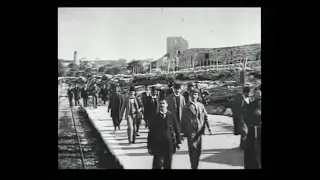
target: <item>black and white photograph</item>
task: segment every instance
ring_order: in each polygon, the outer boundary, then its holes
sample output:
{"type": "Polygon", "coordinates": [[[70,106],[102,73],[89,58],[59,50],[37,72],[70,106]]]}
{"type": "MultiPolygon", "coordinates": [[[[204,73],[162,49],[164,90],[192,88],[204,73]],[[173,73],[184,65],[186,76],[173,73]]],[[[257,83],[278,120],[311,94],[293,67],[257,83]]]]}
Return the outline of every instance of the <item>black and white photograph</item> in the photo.
{"type": "Polygon", "coordinates": [[[223,8],[162,8],[158,7],[150,8],[62,8],[58,9],[58,169],[262,169],[261,160],[261,7],[223,8]]]}

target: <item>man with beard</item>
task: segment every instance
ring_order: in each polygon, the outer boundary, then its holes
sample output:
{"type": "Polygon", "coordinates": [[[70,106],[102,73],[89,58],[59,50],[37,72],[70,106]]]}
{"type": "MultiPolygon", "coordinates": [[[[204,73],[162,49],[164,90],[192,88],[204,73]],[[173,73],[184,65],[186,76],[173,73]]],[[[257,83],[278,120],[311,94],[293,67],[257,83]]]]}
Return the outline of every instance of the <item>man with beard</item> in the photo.
{"type": "Polygon", "coordinates": [[[75,106],[81,105],[80,104],[79,100],[81,96],[80,93],[81,92],[80,88],[79,88],[77,83],[76,82],[74,89],[73,87],[73,92],[74,96],[75,106]]]}
{"type": "Polygon", "coordinates": [[[83,100],[83,106],[86,107],[87,107],[88,98],[89,92],[87,88],[87,84],[84,84],[84,86],[81,90],[81,97],[83,100]]]}
{"type": "Polygon", "coordinates": [[[176,148],[180,149],[179,144],[181,144],[181,140],[179,126],[180,126],[176,118],[176,115],[167,110],[167,104],[166,100],[160,100],[160,108],[159,112],[155,114],[154,119],[150,123],[148,138],[147,148],[149,153],[154,156],[153,161],[152,169],[171,169],[172,161],[172,155],[176,152],[176,148]]]}
{"type": "Polygon", "coordinates": [[[120,117],[123,117],[124,111],[126,111],[126,113],[124,117],[127,121],[128,128],[127,129],[129,145],[133,144],[135,143],[137,128],[137,115],[139,112],[140,114],[142,109],[139,107],[138,102],[135,96],[136,92],[134,87],[130,87],[128,96],[127,96],[122,105],[121,111],[120,113],[120,117]]]}
{"type": "Polygon", "coordinates": [[[246,107],[246,111],[244,112],[244,116],[243,120],[247,130],[246,145],[244,151],[244,168],[247,169],[261,169],[261,123],[262,125],[261,116],[261,84],[260,86],[254,89],[254,100],[247,105],[246,107]]]}
{"type": "Polygon", "coordinates": [[[114,130],[115,132],[118,126],[118,130],[120,130],[120,126],[121,120],[120,113],[123,102],[123,98],[121,94],[120,95],[121,88],[117,86],[114,86],[112,90],[113,91],[110,97],[110,99],[108,107],[108,113],[109,113],[111,109],[111,115],[113,122],[114,128],[114,130]]]}
{"type": "Polygon", "coordinates": [[[159,97],[157,95],[157,90],[155,86],[151,87],[151,96],[147,96],[145,102],[145,109],[144,107],[145,117],[146,127],[148,127],[149,122],[153,120],[155,116],[159,111],[160,101],[159,102],[159,97]]]}
{"type": "Polygon", "coordinates": [[[169,95],[166,99],[168,104],[168,110],[176,115],[177,119],[180,124],[180,129],[183,129],[181,125],[183,124],[181,122],[182,110],[186,103],[185,104],[185,99],[183,95],[179,94],[181,93],[181,85],[179,84],[175,84],[174,87],[174,93],[169,95]]]}
{"type": "Polygon", "coordinates": [[[203,132],[205,129],[205,124],[208,119],[207,112],[203,104],[197,101],[200,93],[198,89],[194,89],[196,90],[191,91],[191,101],[189,101],[183,109],[182,114],[182,121],[184,129],[183,131],[185,136],[187,137],[188,143],[189,155],[192,169],[198,169],[199,161],[201,155],[202,147],[202,136],[203,132]]]}
{"type": "Polygon", "coordinates": [[[102,100],[104,105],[105,105],[106,102],[108,97],[108,90],[105,83],[104,85],[103,83],[103,87],[100,89],[99,96],[100,96],[102,100]]]}

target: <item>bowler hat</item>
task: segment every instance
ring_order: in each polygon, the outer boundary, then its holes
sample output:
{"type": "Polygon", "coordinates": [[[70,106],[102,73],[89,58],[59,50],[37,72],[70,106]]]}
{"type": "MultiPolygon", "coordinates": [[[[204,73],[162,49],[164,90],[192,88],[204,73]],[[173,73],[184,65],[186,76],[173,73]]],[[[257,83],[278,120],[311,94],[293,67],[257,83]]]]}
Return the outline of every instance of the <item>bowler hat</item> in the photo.
{"type": "Polygon", "coordinates": [[[135,89],[132,85],[129,90],[130,91],[135,91],[135,89]]]}
{"type": "Polygon", "coordinates": [[[156,91],[158,89],[154,86],[152,86],[151,89],[151,91],[156,91]]]}
{"type": "Polygon", "coordinates": [[[173,87],[175,88],[173,89],[180,89],[181,88],[181,84],[177,83],[175,83],[173,87]]]}
{"type": "Polygon", "coordinates": [[[246,92],[250,92],[250,87],[247,86],[243,88],[243,92],[245,93],[246,92]]]}

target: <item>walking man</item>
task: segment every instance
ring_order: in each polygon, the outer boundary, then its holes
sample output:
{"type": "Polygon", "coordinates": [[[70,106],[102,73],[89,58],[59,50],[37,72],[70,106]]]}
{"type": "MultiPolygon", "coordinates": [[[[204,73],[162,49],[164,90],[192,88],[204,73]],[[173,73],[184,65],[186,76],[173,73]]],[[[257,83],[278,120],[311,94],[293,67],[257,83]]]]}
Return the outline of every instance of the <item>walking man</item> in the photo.
{"type": "Polygon", "coordinates": [[[99,90],[99,86],[98,88],[97,83],[94,82],[92,89],[93,104],[93,107],[96,108],[97,108],[98,102],[99,90]]]}
{"type": "Polygon", "coordinates": [[[73,89],[74,96],[75,106],[81,105],[80,104],[79,100],[81,96],[80,93],[81,92],[80,88],[79,88],[77,83],[76,83],[74,88],[73,89]]]}
{"type": "Polygon", "coordinates": [[[144,91],[141,95],[141,100],[144,108],[142,109],[144,109],[143,112],[145,123],[145,128],[149,127],[148,126],[147,118],[146,118],[147,116],[146,111],[147,107],[146,107],[147,105],[146,104],[147,98],[151,95],[150,92],[150,87],[147,85],[145,85],[145,93],[144,91]]]}
{"type": "Polygon", "coordinates": [[[157,90],[155,86],[151,87],[151,96],[147,96],[145,102],[145,109],[144,107],[145,116],[144,118],[146,123],[146,127],[148,127],[150,121],[152,121],[155,117],[158,112],[159,112],[160,102],[159,97],[157,95],[157,90]]]}
{"type": "Polygon", "coordinates": [[[74,94],[71,84],[69,84],[69,89],[68,87],[67,94],[68,98],[70,107],[73,107],[73,102],[72,101],[74,94]]]}
{"type": "MultiPolygon", "coordinates": [[[[166,99],[168,104],[168,110],[173,113],[177,116],[177,119],[180,125],[180,129],[184,129],[182,127],[181,118],[182,114],[182,110],[186,103],[185,104],[185,99],[183,95],[179,94],[181,93],[181,85],[179,84],[174,84],[174,93],[169,95],[166,99]]],[[[182,132],[183,134],[183,131],[182,132]]]]}
{"type": "Polygon", "coordinates": [[[104,85],[103,83],[103,87],[100,89],[99,96],[100,96],[102,100],[104,105],[105,105],[105,104],[107,100],[108,94],[108,90],[105,83],[104,85]]]}
{"type": "Polygon", "coordinates": [[[243,93],[239,97],[235,98],[237,99],[234,103],[234,108],[236,113],[239,118],[240,119],[233,120],[237,122],[238,122],[239,130],[241,135],[240,144],[240,149],[244,150],[246,145],[246,141],[248,130],[248,128],[245,123],[246,120],[243,118],[247,118],[245,116],[246,113],[247,115],[248,108],[250,109],[249,105],[252,100],[249,96],[250,91],[251,91],[250,87],[245,86],[243,89],[243,93]]]}
{"type": "Polygon", "coordinates": [[[196,90],[191,91],[191,101],[186,104],[183,109],[182,115],[182,119],[184,130],[183,129],[184,134],[187,138],[188,142],[188,147],[190,160],[192,169],[198,169],[199,161],[201,155],[202,147],[202,136],[203,132],[205,129],[205,122],[209,120],[208,119],[207,112],[203,104],[197,101],[200,93],[198,89],[194,89],[196,90]]]}
{"type": "MultiPolygon", "coordinates": [[[[195,89],[198,89],[199,91],[198,103],[199,102],[200,102],[205,106],[209,105],[208,104],[207,99],[206,101],[206,97],[210,95],[208,91],[204,90],[201,88],[200,88],[199,84],[201,84],[197,81],[195,84],[195,89]]],[[[208,120],[207,122],[206,120],[205,125],[205,126],[208,130],[210,135],[212,135],[212,131],[208,120]]],[[[203,133],[204,136],[206,134],[204,130],[203,133]]]]}
{"type": "Polygon", "coordinates": [[[108,113],[109,113],[111,109],[111,115],[113,122],[114,128],[114,130],[115,132],[118,126],[118,130],[120,130],[120,126],[121,120],[120,113],[123,102],[123,98],[121,94],[120,93],[121,90],[120,87],[116,86],[114,86],[112,90],[113,91],[110,97],[110,99],[108,107],[108,113]]]}
{"type": "Polygon", "coordinates": [[[129,93],[124,102],[122,105],[121,111],[120,113],[120,117],[123,117],[124,111],[126,111],[124,118],[127,120],[127,124],[128,126],[127,130],[128,136],[129,145],[134,144],[135,142],[136,136],[136,132],[137,114],[141,112],[141,108],[140,110],[136,97],[135,99],[135,92],[136,94],[134,87],[130,87],[129,93]]]}
{"type": "Polygon", "coordinates": [[[155,114],[154,119],[150,123],[149,131],[147,141],[148,139],[147,147],[150,154],[154,156],[153,159],[152,169],[171,169],[172,163],[172,155],[176,152],[176,148],[180,149],[179,144],[181,144],[180,130],[179,127],[180,126],[176,118],[176,115],[167,110],[167,104],[166,100],[160,100],[160,108],[159,112],[155,114]]]}
{"type": "Polygon", "coordinates": [[[87,84],[84,84],[84,86],[81,90],[81,94],[80,92],[81,96],[82,100],[83,98],[83,106],[86,107],[87,107],[88,98],[89,92],[87,88],[87,84]]]}
{"type": "Polygon", "coordinates": [[[190,100],[190,92],[195,89],[195,85],[192,83],[188,83],[187,91],[186,92],[185,91],[183,95],[185,99],[185,100],[187,104],[190,100]]]}
{"type": "Polygon", "coordinates": [[[261,118],[261,86],[260,86],[254,89],[254,100],[249,103],[246,107],[246,111],[244,112],[244,116],[243,120],[247,130],[246,145],[244,151],[244,168],[247,169],[261,169],[261,123],[262,125],[261,118]]]}

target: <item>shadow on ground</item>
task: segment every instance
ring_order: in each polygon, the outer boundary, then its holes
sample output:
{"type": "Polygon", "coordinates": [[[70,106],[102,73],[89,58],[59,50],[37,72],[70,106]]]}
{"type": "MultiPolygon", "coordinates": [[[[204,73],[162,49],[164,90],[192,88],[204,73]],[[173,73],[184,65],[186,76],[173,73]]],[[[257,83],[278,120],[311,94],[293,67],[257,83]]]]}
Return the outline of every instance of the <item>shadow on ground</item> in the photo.
{"type": "MultiPolygon", "coordinates": [[[[244,166],[243,151],[238,148],[233,148],[231,149],[222,149],[218,150],[216,149],[212,149],[213,152],[215,152],[214,154],[208,157],[206,157],[200,160],[201,161],[211,163],[216,163],[229,165],[234,166],[244,166]]],[[[209,149],[208,152],[210,151],[209,149]]]]}

